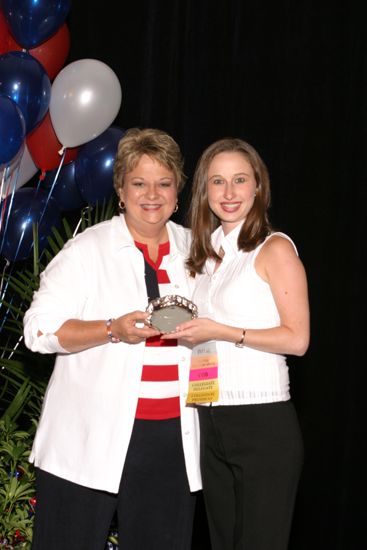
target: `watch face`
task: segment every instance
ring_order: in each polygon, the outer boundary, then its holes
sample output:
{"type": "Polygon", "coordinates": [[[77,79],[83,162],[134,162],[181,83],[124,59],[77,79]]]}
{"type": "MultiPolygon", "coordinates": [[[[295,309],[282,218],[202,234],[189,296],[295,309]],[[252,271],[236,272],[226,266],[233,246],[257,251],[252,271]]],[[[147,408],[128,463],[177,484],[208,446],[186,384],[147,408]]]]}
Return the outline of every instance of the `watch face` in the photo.
{"type": "Polygon", "coordinates": [[[192,319],[198,316],[196,304],[185,298],[177,295],[169,295],[161,298],[157,298],[150,301],[146,311],[150,313],[150,315],[147,320],[149,325],[157,329],[162,333],[174,332],[178,324],[192,319]]]}

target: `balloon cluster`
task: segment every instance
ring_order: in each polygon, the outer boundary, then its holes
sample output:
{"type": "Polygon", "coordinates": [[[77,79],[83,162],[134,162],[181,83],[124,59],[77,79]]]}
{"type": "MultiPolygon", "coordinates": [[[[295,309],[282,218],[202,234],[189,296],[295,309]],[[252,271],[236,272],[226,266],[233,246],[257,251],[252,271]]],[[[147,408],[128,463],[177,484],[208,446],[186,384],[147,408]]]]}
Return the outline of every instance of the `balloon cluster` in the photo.
{"type": "Polygon", "coordinates": [[[71,6],[69,0],[0,0],[0,252],[8,261],[25,260],[32,252],[34,223],[38,226],[40,252],[45,246],[52,227],[59,223],[62,211],[75,209],[87,204],[94,205],[98,202],[109,199],[113,193],[112,175],[114,155],[124,131],[116,126],[111,126],[121,107],[121,87],[117,76],[109,66],[97,59],[80,59],[64,66],[70,49],[70,35],[66,21],[71,6]],[[20,189],[38,173],[39,177],[37,186],[20,189]]]}

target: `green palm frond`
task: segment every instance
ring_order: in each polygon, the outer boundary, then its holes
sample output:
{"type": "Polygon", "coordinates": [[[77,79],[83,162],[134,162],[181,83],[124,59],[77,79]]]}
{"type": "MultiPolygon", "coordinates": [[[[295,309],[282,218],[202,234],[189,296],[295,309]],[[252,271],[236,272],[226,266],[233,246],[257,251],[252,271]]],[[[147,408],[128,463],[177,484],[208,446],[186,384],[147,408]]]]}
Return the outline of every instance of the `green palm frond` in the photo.
{"type": "Polygon", "coordinates": [[[12,419],[16,420],[24,408],[24,404],[28,398],[31,391],[31,387],[27,378],[23,383],[10,403],[4,413],[4,415],[8,415],[12,419]]]}
{"type": "Polygon", "coordinates": [[[90,227],[98,223],[112,218],[112,216],[116,213],[117,205],[117,201],[116,197],[113,197],[108,201],[103,200],[102,204],[97,203],[95,206],[89,206],[83,209],[81,213],[81,231],[84,231],[88,227],[90,227]]]}
{"type": "Polygon", "coordinates": [[[34,484],[35,478],[33,467],[28,461],[32,442],[40,413],[44,394],[53,367],[54,355],[33,353],[25,345],[23,339],[23,317],[30,305],[35,291],[39,288],[40,274],[70,238],[99,222],[112,218],[117,208],[117,199],[113,198],[101,205],[89,206],[81,211],[80,218],[73,228],[67,219],[63,219],[61,229],[53,228],[46,247],[40,255],[38,243],[38,225],[33,226],[33,257],[24,268],[4,275],[2,297],[0,304],[1,323],[0,368],[0,547],[3,540],[10,541],[16,540],[16,548],[28,550],[32,536],[34,484]]]}
{"type": "Polygon", "coordinates": [[[53,228],[52,233],[48,238],[48,245],[40,256],[38,242],[38,227],[36,223],[33,227],[33,271],[29,264],[21,270],[4,275],[3,286],[5,290],[3,299],[0,303],[2,318],[0,356],[0,416],[7,412],[15,415],[18,420],[20,416],[28,418],[31,412],[39,410],[41,400],[51,372],[54,359],[54,355],[43,355],[34,353],[27,349],[23,342],[23,318],[32,301],[34,292],[39,288],[40,274],[46,266],[63,247],[68,240],[85,229],[105,220],[111,219],[117,209],[117,199],[113,197],[108,202],[103,201],[102,205],[89,206],[81,210],[79,221],[72,227],[67,219],[63,218],[61,228],[53,228]]]}

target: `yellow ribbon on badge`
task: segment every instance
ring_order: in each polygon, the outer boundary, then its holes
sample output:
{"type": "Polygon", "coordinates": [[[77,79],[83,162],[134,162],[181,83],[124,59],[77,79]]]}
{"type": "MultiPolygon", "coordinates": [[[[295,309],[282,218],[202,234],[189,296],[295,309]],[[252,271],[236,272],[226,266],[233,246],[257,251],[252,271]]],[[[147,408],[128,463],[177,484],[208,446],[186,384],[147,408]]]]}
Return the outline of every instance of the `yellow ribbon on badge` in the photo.
{"type": "Polygon", "coordinates": [[[218,364],[218,359],[215,341],[209,341],[194,347],[192,351],[189,379],[189,389],[186,403],[189,404],[214,402],[219,400],[218,364]]]}

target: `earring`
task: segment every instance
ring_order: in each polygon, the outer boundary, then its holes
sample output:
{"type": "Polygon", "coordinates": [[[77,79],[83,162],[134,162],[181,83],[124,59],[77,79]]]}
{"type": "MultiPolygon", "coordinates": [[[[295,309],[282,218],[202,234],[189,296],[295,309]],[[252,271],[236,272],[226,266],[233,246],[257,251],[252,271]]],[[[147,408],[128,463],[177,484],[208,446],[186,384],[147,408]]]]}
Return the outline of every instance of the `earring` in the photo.
{"type": "Polygon", "coordinates": [[[126,212],[125,211],[125,204],[121,199],[118,204],[119,208],[119,212],[122,213],[126,212]]]}
{"type": "Polygon", "coordinates": [[[173,212],[176,213],[178,210],[178,203],[177,201],[175,208],[173,212]]]}

